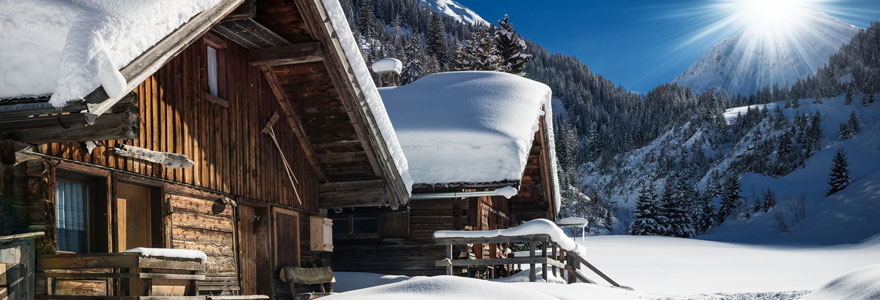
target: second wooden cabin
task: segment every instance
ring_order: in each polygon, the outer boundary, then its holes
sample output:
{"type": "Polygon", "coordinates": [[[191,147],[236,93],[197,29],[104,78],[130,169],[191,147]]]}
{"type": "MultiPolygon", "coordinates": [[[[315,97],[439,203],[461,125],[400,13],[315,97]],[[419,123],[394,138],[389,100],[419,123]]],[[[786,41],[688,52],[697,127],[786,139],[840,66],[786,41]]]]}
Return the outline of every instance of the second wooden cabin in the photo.
{"type": "MultiPolygon", "coordinates": [[[[546,85],[516,75],[493,72],[450,72],[430,75],[406,86],[379,88],[407,161],[414,183],[410,202],[404,209],[394,210],[378,207],[335,210],[328,213],[334,224],[334,266],[336,270],[413,275],[445,275],[445,268],[435,266],[435,261],[445,258],[444,247],[433,240],[433,232],[439,230],[490,230],[507,228],[535,218],[555,219],[560,201],[556,177],[550,89],[546,85]]],[[[477,258],[499,258],[507,256],[507,248],[494,245],[476,245],[468,249],[457,249],[456,255],[477,258]]],[[[511,270],[497,269],[494,275],[503,275],[511,270]]],[[[373,67],[381,72],[392,70],[373,67]]]]}

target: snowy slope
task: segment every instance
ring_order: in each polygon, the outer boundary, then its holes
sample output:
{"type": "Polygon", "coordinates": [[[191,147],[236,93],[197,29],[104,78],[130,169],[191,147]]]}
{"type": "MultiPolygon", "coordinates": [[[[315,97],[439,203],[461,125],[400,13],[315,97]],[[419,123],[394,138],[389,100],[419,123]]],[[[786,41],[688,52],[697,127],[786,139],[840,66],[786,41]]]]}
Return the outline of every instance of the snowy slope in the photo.
{"type": "Polygon", "coordinates": [[[771,86],[777,83],[781,86],[795,81],[800,78],[815,74],[842,45],[848,42],[860,29],[820,12],[814,12],[808,17],[810,24],[795,38],[782,40],[775,44],[761,42],[746,32],[722,41],[715,45],[672,82],[701,91],[724,88],[727,92],[735,92],[747,95],[751,94],[765,86],[771,86]]]}
{"type": "MultiPolygon", "coordinates": [[[[755,243],[822,244],[856,243],[880,234],[880,159],[880,105],[874,104],[864,107],[858,104],[845,105],[842,96],[828,100],[823,104],[813,104],[812,100],[800,99],[800,108],[783,108],[783,114],[789,122],[798,114],[821,113],[822,138],[819,142],[820,149],[804,161],[803,165],[779,177],[746,172],[740,176],[745,204],[722,225],[711,229],[702,239],[755,243]],[[839,148],[845,149],[850,163],[849,169],[853,183],[846,189],[829,197],[825,196],[831,159],[839,148]],[[748,217],[743,213],[749,205],[762,196],[769,188],[776,196],[777,206],[767,212],[750,212],[748,217]],[[847,121],[853,111],[859,119],[862,129],[852,140],[841,140],[837,134],[840,124],[847,121]],[[792,225],[792,212],[788,207],[798,201],[802,195],[805,199],[806,219],[792,225]],[[791,228],[790,233],[782,233],[778,228],[777,214],[781,214],[791,228]]],[[[720,129],[693,120],[684,125],[667,132],[647,146],[618,156],[612,166],[604,168],[592,163],[583,166],[585,185],[599,193],[600,197],[615,204],[620,222],[615,225],[615,232],[622,233],[631,220],[630,216],[642,185],[653,185],[657,194],[662,194],[669,172],[678,172],[683,168],[697,168],[695,187],[705,193],[713,172],[723,175],[734,174],[746,164],[744,158],[755,153],[757,145],[767,141],[775,144],[775,140],[787,127],[775,130],[766,119],[732,143],[712,143],[720,129]],[[701,151],[706,158],[695,164],[693,159],[695,149],[701,151]],[[664,164],[672,164],[672,170],[665,170],[664,164]]],[[[743,107],[730,109],[724,114],[727,124],[734,123],[739,114],[747,110],[743,107]]],[[[778,102],[765,105],[771,111],[784,103],[778,102]]],[[[770,162],[767,166],[776,166],[772,158],[759,158],[770,162]]]]}
{"type": "Polygon", "coordinates": [[[473,25],[489,25],[489,23],[472,10],[453,0],[419,0],[422,5],[430,8],[434,11],[439,12],[456,20],[465,23],[473,25]]]}

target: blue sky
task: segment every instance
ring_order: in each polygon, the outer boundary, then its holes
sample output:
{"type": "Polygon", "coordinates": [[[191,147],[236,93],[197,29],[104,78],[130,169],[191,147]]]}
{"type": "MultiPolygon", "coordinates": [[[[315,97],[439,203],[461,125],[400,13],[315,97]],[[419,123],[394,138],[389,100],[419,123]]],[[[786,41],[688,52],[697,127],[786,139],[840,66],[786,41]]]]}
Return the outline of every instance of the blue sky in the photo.
{"type": "MultiPolygon", "coordinates": [[[[687,43],[695,34],[713,21],[706,11],[695,9],[710,4],[711,0],[684,0],[670,1],[648,0],[605,0],[601,1],[575,0],[456,0],[462,4],[468,6],[487,20],[494,23],[507,12],[517,30],[524,36],[542,45],[550,51],[575,56],[588,65],[593,72],[600,73],[614,82],[636,92],[646,92],[655,86],[672,80],[718,41],[731,36],[734,32],[721,32],[687,43]]],[[[863,28],[868,26],[871,21],[880,21],[880,0],[847,0],[827,1],[820,4],[820,9],[842,20],[863,28]]]]}

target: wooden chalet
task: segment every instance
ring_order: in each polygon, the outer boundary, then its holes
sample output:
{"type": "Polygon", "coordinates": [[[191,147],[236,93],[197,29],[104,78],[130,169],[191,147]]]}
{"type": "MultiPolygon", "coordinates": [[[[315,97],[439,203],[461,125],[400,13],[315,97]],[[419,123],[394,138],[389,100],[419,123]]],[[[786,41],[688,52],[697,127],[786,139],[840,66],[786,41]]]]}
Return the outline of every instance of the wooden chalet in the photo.
{"type": "MultiPolygon", "coordinates": [[[[454,72],[431,75],[406,86],[379,89],[407,159],[414,181],[411,200],[406,209],[394,210],[382,207],[345,209],[328,212],[334,223],[334,269],[340,271],[355,271],[410,275],[444,275],[447,269],[434,263],[446,257],[445,246],[434,240],[433,233],[439,230],[491,230],[508,228],[536,218],[556,219],[559,202],[553,147],[549,88],[541,84],[515,75],[465,72],[461,79],[454,72]],[[531,118],[522,120],[520,136],[529,136],[524,165],[518,165],[519,157],[504,161],[473,152],[474,146],[451,147],[445,145],[419,144],[424,140],[463,140],[457,135],[467,135],[472,129],[455,125],[478,119],[511,119],[501,114],[469,111],[466,107],[460,112],[448,112],[446,106],[481,102],[486,92],[508,93],[510,98],[495,104],[502,105],[517,102],[531,112],[531,118]],[[469,80],[484,80],[483,75],[502,78],[504,88],[483,82],[470,89],[469,80]],[[522,93],[517,89],[509,90],[510,85],[537,86],[538,92],[522,93]],[[475,180],[472,173],[483,166],[495,170],[481,175],[484,180],[475,180]],[[515,195],[505,194],[502,190],[516,188],[515,195]],[[505,176],[505,170],[512,170],[516,175],[505,176]],[[534,122],[538,123],[536,132],[533,127],[534,122]]],[[[478,245],[471,247],[456,247],[456,258],[503,258],[507,256],[508,246],[478,245]]],[[[493,271],[482,270],[483,276],[505,276],[512,270],[498,265],[493,271]]],[[[473,270],[455,268],[457,273],[474,275],[473,270]]],[[[493,148],[493,145],[479,145],[483,148],[493,148]]]]}
{"type": "MultiPolygon", "coordinates": [[[[69,296],[144,296],[137,283],[123,284],[118,278],[92,279],[60,274],[88,266],[99,271],[141,269],[135,278],[148,278],[150,268],[168,268],[186,271],[174,278],[199,279],[195,286],[186,286],[186,295],[267,295],[277,299],[291,296],[280,274],[283,266],[331,267],[332,243],[327,209],[339,207],[398,207],[408,202],[408,191],[390,153],[388,138],[382,135],[364,90],[376,88],[357,79],[352,69],[363,61],[351,61],[339,39],[351,32],[328,20],[328,9],[341,13],[336,0],[223,0],[189,20],[121,69],[129,91],[125,97],[112,98],[100,87],[82,100],[72,101],[60,111],[50,106],[45,97],[0,99],[0,235],[44,231],[45,237],[37,241],[38,297],[69,296]],[[136,247],[202,250],[207,256],[202,269],[188,260],[171,264],[141,255],[117,253],[136,247]]],[[[154,278],[152,294],[158,292],[154,278]]]]}

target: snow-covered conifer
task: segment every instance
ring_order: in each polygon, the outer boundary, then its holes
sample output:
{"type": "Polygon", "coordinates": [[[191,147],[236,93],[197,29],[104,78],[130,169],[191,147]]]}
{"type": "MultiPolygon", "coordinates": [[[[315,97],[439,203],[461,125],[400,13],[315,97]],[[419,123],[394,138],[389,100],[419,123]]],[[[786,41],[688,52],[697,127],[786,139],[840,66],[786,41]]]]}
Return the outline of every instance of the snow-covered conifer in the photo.
{"type": "Polygon", "coordinates": [[[629,233],[632,235],[663,235],[665,231],[662,226],[658,221],[659,213],[659,208],[653,188],[649,183],[647,186],[642,188],[636,206],[636,211],[634,212],[633,221],[629,228],[629,233]]]}
{"type": "Polygon", "coordinates": [[[763,209],[767,213],[771,208],[775,207],[776,203],[775,195],[772,191],[772,190],[768,189],[766,193],[764,194],[763,209]]]}
{"type": "Polygon", "coordinates": [[[721,199],[721,206],[717,215],[717,223],[719,224],[724,222],[742,203],[744,199],[741,193],[741,186],[738,175],[731,175],[724,184],[721,199]]]}
{"type": "Polygon", "coordinates": [[[852,182],[849,176],[848,163],[844,150],[841,147],[833,158],[831,170],[828,181],[829,188],[826,195],[831,195],[844,189],[852,182]]]}
{"type": "Polygon", "coordinates": [[[532,57],[532,55],[525,53],[526,47],[526,43],[517,32],[509,21],[509,17],[505,14],[503,18],[498,21],[498,29],[495,33],[495,42],[497,45],[498,51],[503,61],[503,67],[505,71],[516,74],[521,74],[525,66],[532,57]]]}

